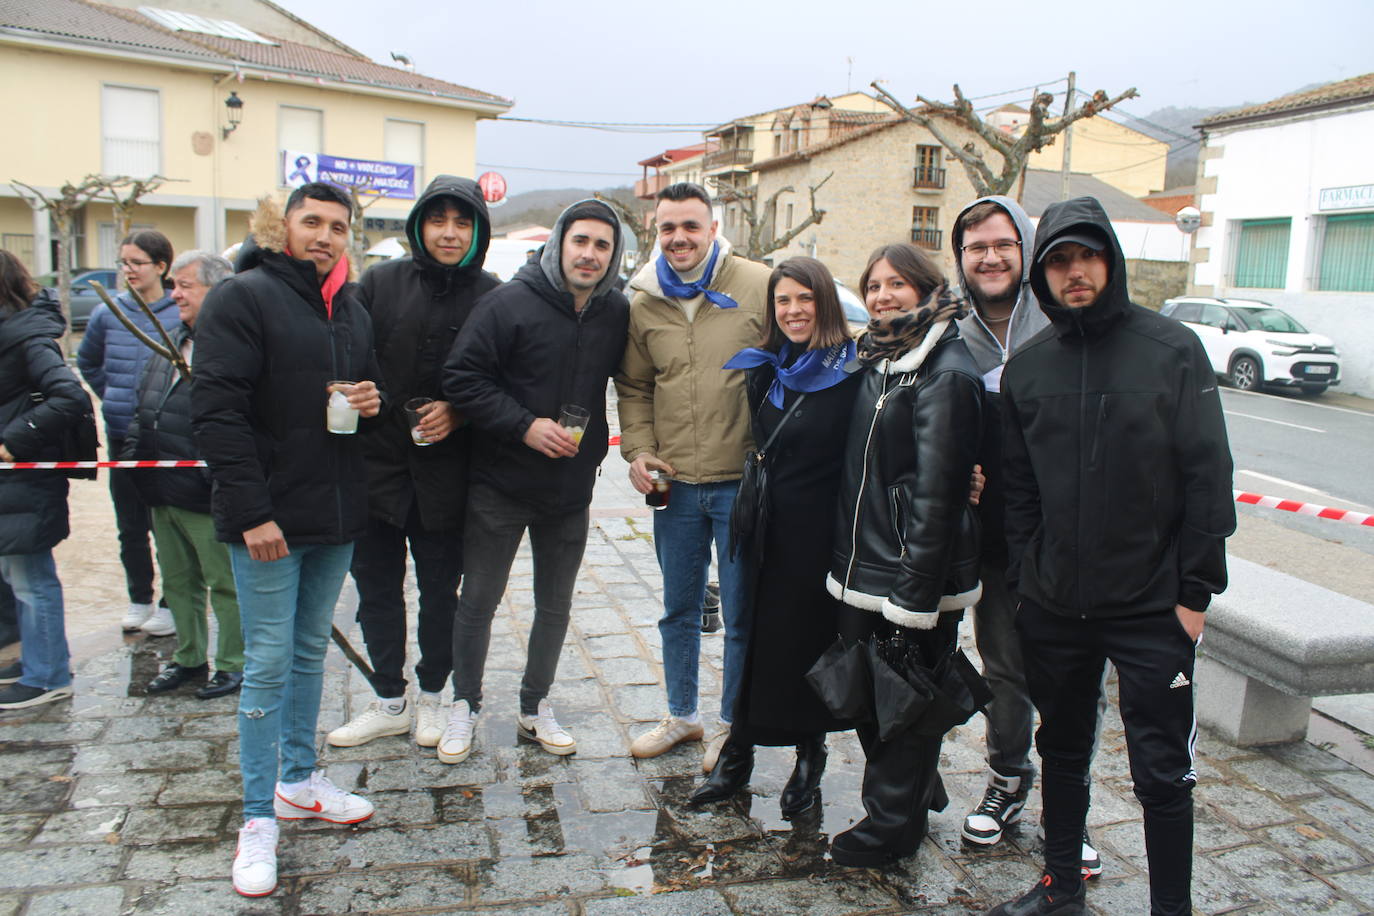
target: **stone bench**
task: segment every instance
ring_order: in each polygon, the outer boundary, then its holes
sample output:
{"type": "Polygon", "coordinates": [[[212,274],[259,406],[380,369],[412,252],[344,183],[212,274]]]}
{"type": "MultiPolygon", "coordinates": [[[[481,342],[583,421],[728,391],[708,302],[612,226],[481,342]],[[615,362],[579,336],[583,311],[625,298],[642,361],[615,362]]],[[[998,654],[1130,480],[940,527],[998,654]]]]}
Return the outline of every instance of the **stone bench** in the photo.
{"type": "Polygon", "coordinates": [[[1251,562],[1230,556],[1228,590],[1214,599],[1209,609],[1195,675],[1198,720],[1240,747],[1301,741],[1306,737],[1313,696],[1374,693],[1374,606],[1251,562]]]}

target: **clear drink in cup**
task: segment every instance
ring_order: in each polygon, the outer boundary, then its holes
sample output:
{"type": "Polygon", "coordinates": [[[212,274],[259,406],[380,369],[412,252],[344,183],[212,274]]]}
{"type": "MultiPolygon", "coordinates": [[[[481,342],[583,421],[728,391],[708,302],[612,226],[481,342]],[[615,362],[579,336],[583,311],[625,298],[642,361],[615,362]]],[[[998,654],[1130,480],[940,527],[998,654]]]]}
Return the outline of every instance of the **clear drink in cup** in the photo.
{"type": "Polygon", "coordinates": [[[428,446],[432,444],[424,435],[420,427],[421,420],[429,411],[436,402],[432,398],[419,397],[407,400],[403,406],[413,443],[417,446],[428,446]]]}
{"type": "Polygon", "coordinates": [[[331,433],[344,435],[357,433],[359,410],[349,405],[348,396],[353,393],[356,382],[337,380],[328,383],[326,387],[327,400],[326,409],[326,428],[331,433]]]}
{"type": "Polygon", "coordinates": [[[579,446],[589,422],[590,414],[588,410],[576,405],[564,405],[561,409],[559,420],[559,424],[567,429],[572,436],[576,445],[579,446]]]}

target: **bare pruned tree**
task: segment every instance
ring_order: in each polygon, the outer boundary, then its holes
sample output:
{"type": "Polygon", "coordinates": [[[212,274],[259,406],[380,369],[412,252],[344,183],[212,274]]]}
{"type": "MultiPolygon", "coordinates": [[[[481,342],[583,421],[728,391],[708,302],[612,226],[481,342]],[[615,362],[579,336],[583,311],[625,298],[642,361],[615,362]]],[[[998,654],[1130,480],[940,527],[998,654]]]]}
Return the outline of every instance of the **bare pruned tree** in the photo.
{"type": "Polygon", "coordinates": [[[1057,136],[1076,121],[1094,116],[1138,95],[1135,88],[1128,89],[1111,99],[1100,89],[1079,107],[1056,118],[1046,114],[1054,96],[1047,92],[1038,93],[1031,103],[1028,122],[1018,137],[985,123],[956,83],[953,87],[955,100],[953,104],[930,100],[918,94],[921,109],[910,109],[875,81],[871,85],[881,99],[899,115],[927,129],[963,166],[979,196],[1008,194],[1020,179],[1030,155],[1053,143],[1057,136]],[[947,122],[957,124],[972,132],[1002,159],[1000,167],[987,161],[974,141],[963,142],[951,136],[942,125],[947,122]]]}
{"type": "Polygon", "coordinates": [[[57,233],[56,261],[54,268],[57,277],[60,303],[67,329],[63,336],[63,350],[67,348],[71,320],[70,297],[71,277],[70,254],[75,234],[75,220],[81,209],[102,191],[103,178],[89,175],[79,183],[62,184],[55,195],[46,193],[23,182],[11,180],[11,187],[36,211],[46,211],[57,233]]]}
{"type": "MultiPolygon", "coordinates": [[[[369,176],[360,185],[352,185],[345,187],[352,202],[351,233],[349,256],[355,270],[362,272],[366,253],[370,247],[365,231],[366,210],[387,196],[375,193],[364,196],[372,181],[369,176]]],[[[406,239],[407,245],[410,239],[406,239]]]]}
{"type": "Polygon", "coordinates": [[[738,186],[727,180],[711,179],[719,199],[727,205],[735,204],[739,206],[741,215],[748,227],[748,233],[742,254],[750,260],[760,261],[769,254],[783,248],[808,228],[821,223],[826,211],[816,206],[816,194],[833,175],[833,171],[817,184],[809,187],[809,209],[806,215],[790,229],[779,235],[774,235],[779,197],[796,191],[791,184],[778,189],[760,203],[757,186],[738,186]]]}
{"type": "Polygon", "coordinates": [[[632,277],[649,259],[656,241],[656,220],[651,209],[647,209],[638,213],[621,201],[596,191],[594,197],[610,206],[616,213],[622,224],[628,226],[635,236],[637,245],[635,259],[629,271],[632,277]]]}
{"type": "Polygon", "coordinates": [[[140,199],[154,192],[169,179],[156,175],[143,179],[121,176],[89,176],[88,180],[94,181],[99,187],[95,197],[110,200],[115,230],[114,234],[116,239],[122,239],[128,236],[130,232],[133,211],[139,203],[140,199]]]}

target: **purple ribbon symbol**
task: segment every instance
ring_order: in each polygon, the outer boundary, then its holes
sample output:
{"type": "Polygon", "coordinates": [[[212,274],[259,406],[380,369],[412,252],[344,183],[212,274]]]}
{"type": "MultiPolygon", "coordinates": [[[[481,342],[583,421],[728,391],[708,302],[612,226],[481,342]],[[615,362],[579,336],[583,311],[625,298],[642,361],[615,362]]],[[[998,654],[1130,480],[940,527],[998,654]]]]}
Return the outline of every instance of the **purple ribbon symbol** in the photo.
{"type": "Polygon", "coordinates": [[[307,183],[311,180],[307,170],[310,164],[310,157],[302,155],[296,158],[294,164],[296,168],[288,177],[287,182],[289,184],[293,182],[298,178],[307,183]]]}

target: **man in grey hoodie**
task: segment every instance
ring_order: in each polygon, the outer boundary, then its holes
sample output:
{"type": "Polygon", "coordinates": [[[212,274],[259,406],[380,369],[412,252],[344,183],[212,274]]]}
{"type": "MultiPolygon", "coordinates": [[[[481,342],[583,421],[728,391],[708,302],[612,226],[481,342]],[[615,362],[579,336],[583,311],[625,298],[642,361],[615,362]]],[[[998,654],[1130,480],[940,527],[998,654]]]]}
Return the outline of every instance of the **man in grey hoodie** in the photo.
{"type": "MultiPolygon", "coordinates": [[[[1034,712],[1026,684],[1019,638],[1014,626],[1015,602],[1006,585],[1007,550],[1003,526],[1004,502],[1001,471],[1000,383],[1003,366],[1016,350],[1050,324],[1028,284],[1035,231],[1022,206],[1008,197],[994,196],[977,199],[960,213],[951,236],[960,284],[972,310],[959,322],[960,332],[984,378],[987,404],[982,463],[987,482],[978,507],[983,530],[981,577],[983,591],[974,615],[977,644],[994,697],[986,710],[986,742],[989,767],[988,784],[983,800],[967,815],[961,834],[970,843],[993,846],[1020,817],[1035,774],[1030,757],[1034,712]]],[[[1083,865],[1085,876],[1101,873],[1100,858],[1084,836],[1083,865]]]]}

